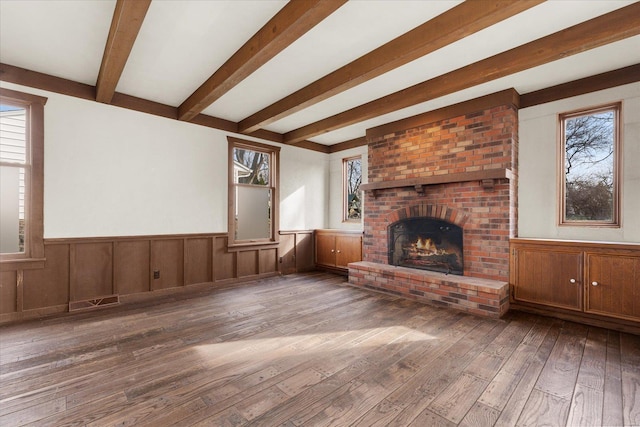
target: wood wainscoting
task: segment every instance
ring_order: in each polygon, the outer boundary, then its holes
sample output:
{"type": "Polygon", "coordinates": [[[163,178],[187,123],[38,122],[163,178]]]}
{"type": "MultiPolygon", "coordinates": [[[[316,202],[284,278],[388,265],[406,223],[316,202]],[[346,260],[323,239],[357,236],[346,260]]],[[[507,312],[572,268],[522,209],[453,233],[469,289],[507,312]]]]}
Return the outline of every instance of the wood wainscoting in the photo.
{"type": "Polygon", "coordinates": [[[91,303],[106,298],[110,301],[127,300],[153,297],[161,293],[178,292],[192,285],[203,284],[207,286],[245,281],[276,275],[307,271],[314,268],[313,247],[313,231],[281,231],[279,244],[268,246],[250,246],[228,250],[227,233],[117,237],[45,239],[45,268],[24,269],[3,267],[0,273],[0,323],[36,317],[68,311],[69,307],[98,305],[91,303]]]}

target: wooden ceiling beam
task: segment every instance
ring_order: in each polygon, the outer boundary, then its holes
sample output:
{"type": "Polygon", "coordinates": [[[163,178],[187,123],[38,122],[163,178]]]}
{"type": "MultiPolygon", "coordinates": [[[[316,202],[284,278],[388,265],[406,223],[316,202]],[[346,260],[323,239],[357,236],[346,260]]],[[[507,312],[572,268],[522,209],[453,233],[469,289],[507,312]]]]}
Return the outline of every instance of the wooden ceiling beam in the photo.
{"type": "MultiPolygon", "coordinates": [[[[6,64],[0,62],[0,81],[39,89],[90,101],[95,101],[95,95],[96,91],[94,86],[89,85],[6,64]]],[[[177,107],[171,106],[121,93],[115,92],[110,105],[170,119],[177,120],[177,107]]],[[[223,119],[202,114],[198,114],[190,123],[227,132],[239,133],[237,123],[223,119]]],[[[278,143],[285,144],[282,134],[265,130],[260,130],[249,135],[250,136],[278,143]]],[[[303,141],[291,145],[323,153],[329,153],[329,146],[309,141],[303,141]]]]}
{"type": "Polygon", "coordinates": [[[285,134],[284,143],[294,143],[360,122],[462,90],[595,48],[640,34],[638,19],[640,15],[640,1],[617,10],[501,53],[370,102],[289,132],[285,134]]]}
{"type": "Polygon", "coordinates": [[[319,23],[344,4],[348,0],[291,0],[264,26],[206,81],[178,107],[179,119],[186,121],[190,120],[279,53],[319,23]]]}
{"type": "Polygon", "coordinates": [[[115,9],[96,84],[96,101],[104,103],[111,103],[118,83],[152,0],[117,0],[115,9]]]}
{"type": "Polygon", "coordinates": [[[447,11],[316,81],[239,122],[241,132],[251,132],[365,82],[428,54],[544,2],[546,0],[502,0],[484,1],[469,0],[447,11]]]}
{"type": "Polygon", "coordinates": [[[521,95],[521,100],[520,109],[525,108],[574,96],[580,95],[640,81],[640,63],[596,75],[565,83],[521,95]]]}

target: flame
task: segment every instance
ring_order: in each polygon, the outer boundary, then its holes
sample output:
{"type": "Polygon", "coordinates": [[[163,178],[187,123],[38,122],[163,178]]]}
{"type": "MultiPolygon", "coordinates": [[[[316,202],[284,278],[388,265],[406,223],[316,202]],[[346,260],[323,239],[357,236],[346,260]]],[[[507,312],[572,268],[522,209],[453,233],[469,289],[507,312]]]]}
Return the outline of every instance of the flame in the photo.
{"type": "Polygon", "coordinates": [[[423,239],[424,238],[419,238],[415,244],[415,247],[420,250],[423,250],[435,253],[437,250],[436,244],[429,238],[423,239]]]}

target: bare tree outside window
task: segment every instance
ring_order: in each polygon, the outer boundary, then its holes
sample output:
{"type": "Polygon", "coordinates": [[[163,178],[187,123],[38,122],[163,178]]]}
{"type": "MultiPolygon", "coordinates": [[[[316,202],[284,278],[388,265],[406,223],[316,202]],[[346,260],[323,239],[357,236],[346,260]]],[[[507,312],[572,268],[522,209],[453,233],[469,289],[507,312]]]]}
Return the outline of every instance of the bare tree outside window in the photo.
{"type": "Polygon", "coordinates": [[[562,116],[563,142],[563,214],[560,222],[567,224],[573,223],[606,224],[617,224],[617,164],[618,106],[610,106],[599,109],[562,116]]]}
{"type": "Polygon", "coordinates": [[[362,198],[360,190],[360,186],[362,181],[362,164],[361,158],[360,156],[343,160],[343,170],[344,192],[345,197],[344,202],[344,219],[347,221],[353,221],[360,220],[362,216],[362,198]]]}
{"type": "Polygon", "coordinates": [[[251,150],[238,148],[234,148],[234,161],[239,165],[242,170],[236,175],[237,179],[235,183],[268,186],[269,182],[270,169],[269,168],[269,154],[251,150]]]}

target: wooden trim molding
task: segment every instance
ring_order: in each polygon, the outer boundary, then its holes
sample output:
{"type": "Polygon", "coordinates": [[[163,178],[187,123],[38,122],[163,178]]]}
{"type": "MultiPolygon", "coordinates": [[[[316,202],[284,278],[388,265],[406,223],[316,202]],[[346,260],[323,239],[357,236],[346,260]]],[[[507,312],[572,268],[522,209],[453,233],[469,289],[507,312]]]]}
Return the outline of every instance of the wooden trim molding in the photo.
{"type": "Polygon", "coordinates": [[[11,83],[61,94],[87,100],[95,101],[95,87],[90,85],[34,71],[4,63],[0,63],[0,80],[11,83]]]}
{"type": "Polygon", "coordinates": [[[240,139],[232,137],[227,137],[228,143],[228,250],[239,248],[251,248],[266,245],[277,245],[279,238],[278,230],[279,218],[279,204],[280,168],[280,161],[279,159],[280,147],[240,139]],[[240,240],[236,240],[236,223],[235,219],[236,199],[236,187],[258,187],[254,185],[241,184],[235,183],[234,152],[236,148],[263,153],[269,155],[270,159],[269,168],[269,185],[261,188],[271,188],[270,231],[270,237],[240,240]]]}
{"type": "Polygon", "coordinates": [[[33,268],[39,268],[45,256],[43,239],[44,231],[44,106],[47,102],[47,98],[7,89],[0,87],[0,102],[21,106],[26,109],[27,119],[26,137],[28,142],[30,157],[27,161],[30,171],[26,184],[27,190],[26,194],[25,227],[26,231],[25,252],[20,254],[0,254],[0,262],[4,263],[3,269],[33,268]],[[23,261],[31,261],[25,265],[23,261]]]}
{"type": "Polygon", "coordinates": [[[569,249],[577,247],[588,249],[598,249],[615,250],[632,251],[640,254],[640,243],[624,242],[589,241],[583,240],[563,240],[555,239],[533,238],[511,238],[509,243],[521,245],[543,246],[555,249],[556,248],[567,248],[569,249]]]}
{"type": "Polygon", "coordinates": [[[330,153],[334,153],[358,147],[367,145],[368,141],[367,137],[359,137],[336,144],[328,146],[329,150],[327,151],[330,153]]]}
{"type": "Polygon", "coordinates": [[[378,182],[362,184],[360,188],[364,191],[372,191],[375,198],[377,190],[408,187],[414,187],[417,193],[423,193],[422,186],[461,182],[505,179],[509,180],[513,179],[513,172],[509,169],[503,168],[501,169],[489,169],[480,171],[456,173],[438,175],[416,178],[378,182]]]}
{"type": "Polygon", "coordinates": [[[503,77],[595,48],[640,34],[640,28],[637,17],[640,13],[640,3],[633,4],[568,28],[458,69],[361,105],[286,133],[284,141],[291,144],[370,119],[503,77]]]}
{"type": "Polygon", "coordinates": [[[227,233],[221,232],[217,233],[201,233],[179,234],[138,235],[132,236],[111,236],[79,237],[47,238],[43,241],[45,245],[69,244],[82,243],[92,243],[111,242],[116,241],[121,242],[147,240],[185,239],[205,238],[214,237],[226,237],[227,233]]]}
{"type": "Polygon", "coordinates": [[[46,258],[23,258],[21,259],[17,259],[3,260],[0,264],[0,272],[11,271],[20,271],[32,269],[43,269],[45,264],[46,258]]]}
{"type": "Polygon", "coordinates": [[[0,99],[5,97],[5,102],[17,102],[21,104],[29,104],[27,105],[40,104],[45,105],[48,99],[45,97],[40,96],[4,88],[0,88],[0,99]]]}
{"type": "Polygon", "coordinates": [[[622,120],[623,114],[621,101],[615,103],[563,113],[558,115],[557,138],[558,161],[557,165],[558,205],[558,225],[562,227],[604,227],[617,228],[621,226],[622,165],[621,159],[623,138],[622,133],[623,125],[622,120]],[[606,111],[613,112],[614,117],[613,124],[613,135],[612,139],[613,149],[612,157],[613,163],[613,168],[611,177],[613,181],[612,196],[612,205],[611,220],[575,220],[567,219],[567,177],[565,169],[566,153],[565,127],[568,119],[600,113],[606,111]]]}

